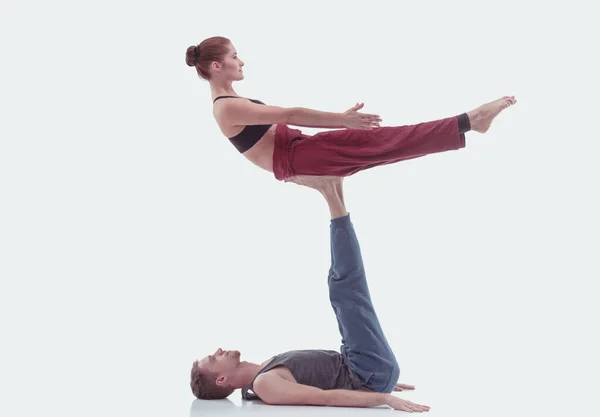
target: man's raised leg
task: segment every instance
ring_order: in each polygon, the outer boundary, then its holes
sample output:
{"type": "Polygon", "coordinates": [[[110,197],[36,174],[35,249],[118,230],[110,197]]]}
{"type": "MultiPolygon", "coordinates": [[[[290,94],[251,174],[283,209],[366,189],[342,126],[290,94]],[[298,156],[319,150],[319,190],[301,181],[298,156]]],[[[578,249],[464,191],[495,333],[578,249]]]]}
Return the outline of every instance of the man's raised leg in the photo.
{"type": "Polygon", "coordinates": [[[330,300],[337,319],[342,339],[341,353],[345,356],[351,369],[357,374],[364,386],[378,392],[391,392],[398,380],[400,371],[396,359],[379,323],[370,295],[358,239],[343,200],[342,177],[296,177],[290,181],[316,189],[326,198],[331,213],[330,228],[331,264],[328,276],[328,281],[330,300]]]}

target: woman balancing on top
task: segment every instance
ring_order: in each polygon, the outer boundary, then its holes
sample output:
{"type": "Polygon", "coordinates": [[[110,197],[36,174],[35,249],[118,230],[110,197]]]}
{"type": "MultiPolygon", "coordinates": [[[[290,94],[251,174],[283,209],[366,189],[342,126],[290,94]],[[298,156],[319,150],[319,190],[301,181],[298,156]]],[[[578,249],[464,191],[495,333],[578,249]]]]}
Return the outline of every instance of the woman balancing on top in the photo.
{"type": "Polygon", "coordinates": [[[483,134],[488,130],[494,118],[504,109],[516,103],[514,96],[507,96],[480,106],[472,111],[455,116],[413,125],[380,127],[381,119],[378,115],[359,113],[364,104],[358,104],[343,113],[325,112],[300,107],[286,108],[268,105],[256,99],[248,99],[237,95],[233,88],[232,83],[243,79],[243,63],[229,39],[222,37],[212,37],[187,49],[186,62],[189,66],[195,67],[200,77],[209,81],[213,100],[213,114],[221,130],[242,155],[256,165],[274,174],[276,180],[296,182],[291,177],[308,175],[349,176],[365,169],[440,152],[465,148],[465,132],[472,130],[483,134]],[[300,130],[289,128],[288,125],[337,129],[310,135],[303,134],[300,130]]]}

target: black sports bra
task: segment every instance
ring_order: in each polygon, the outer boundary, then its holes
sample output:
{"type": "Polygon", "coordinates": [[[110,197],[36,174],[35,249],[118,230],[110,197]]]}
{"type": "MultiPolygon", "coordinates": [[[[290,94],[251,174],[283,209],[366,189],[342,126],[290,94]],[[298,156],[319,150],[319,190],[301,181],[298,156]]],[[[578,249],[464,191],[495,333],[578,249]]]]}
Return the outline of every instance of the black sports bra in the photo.
{"type": "MultiPolygon", "coordinates": [[[[229,140],[236,148],[240,153],[244,153],[257,143],[272,125],[248,125],[238,134],[232,137],[228,138],[229,140]]],[[[244,97],[232,96],[218,96],[213,102],[213,103],[222,98],[242,98],[244,97]]],[[[255,103],[265,105],[260,100],[250,99],[249,100],[255,103]]]]}

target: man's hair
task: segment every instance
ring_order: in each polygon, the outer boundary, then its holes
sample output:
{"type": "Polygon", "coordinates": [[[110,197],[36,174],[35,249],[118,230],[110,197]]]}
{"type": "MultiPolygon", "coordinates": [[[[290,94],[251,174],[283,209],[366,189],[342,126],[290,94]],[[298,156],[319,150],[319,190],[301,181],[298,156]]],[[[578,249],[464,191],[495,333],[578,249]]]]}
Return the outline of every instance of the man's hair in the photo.
{"type": "Polygon", "coordinates": [[[191,377],[190,386],[192,391],[196,398],[205,400],[216,399],[222,399],[227,397],[232,394],[235,390],[230,388],[220,387],[216,385],[214,376],[207,373],[201,372],[198,366],[198,361],[194,361],[191,371],[191,377]]]}

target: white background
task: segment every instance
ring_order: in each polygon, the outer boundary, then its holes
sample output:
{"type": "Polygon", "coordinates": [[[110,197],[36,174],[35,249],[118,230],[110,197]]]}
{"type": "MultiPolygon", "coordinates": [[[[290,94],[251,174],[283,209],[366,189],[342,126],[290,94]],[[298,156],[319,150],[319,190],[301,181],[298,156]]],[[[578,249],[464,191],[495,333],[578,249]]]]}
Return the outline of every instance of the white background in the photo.
{"type": "MultiPolygon", "coordinates": [[[[458,114],[501,96],[514,94],[520,103],[499,115],[488,134],[468,133],[466,149],[365,171],[345,180],[346,200],[360,240],[374,304],[402,368],[401,381],[418,387],[402,397],[431,406],[430,416],[494,416],[589,411],[598,389],[598,213],[597,44],[593,39],[594,13],[577,2],[351,2],[317,1],[289,2],[144,2],[138,1],[54,2],[2,0],[0,11],[0,315],[2,335],[0,369],[2,415],[208,415],[194,408],[188,380],[191,363],[219,348],[241,350],[242,359],[260,363],[280,351],[303,348],[338,349],[340,340],[325,286],[329,260],[329,211],[318,192],[282,182],[244,160],[220,133],[212,118],[209,88],[185,62],[185,48],[215,34],[231,38],[245,64],[245,81],[235,85],[237,93],[273,104],[342,112],[357,102],[365,102],[365,111],[381,115],[385,125],[410,124],[458,114]]],[[[231,396],[232,405],[240,405],[239,391],[231,396]]]]}

